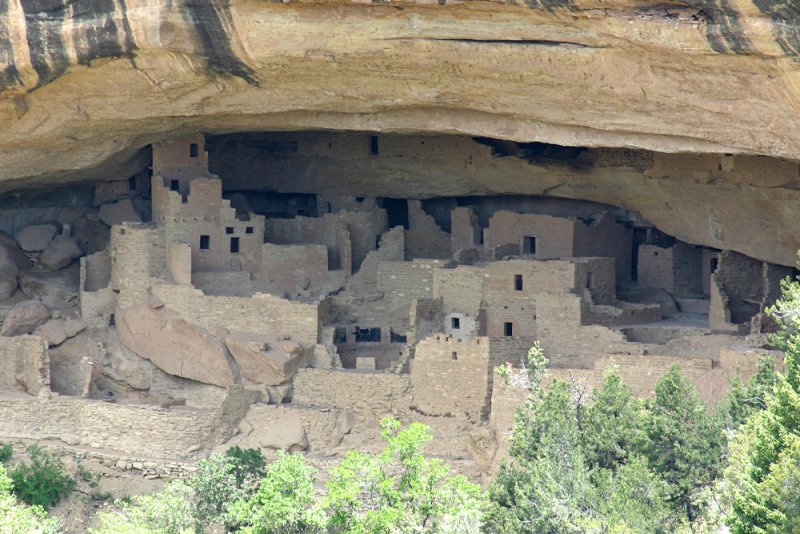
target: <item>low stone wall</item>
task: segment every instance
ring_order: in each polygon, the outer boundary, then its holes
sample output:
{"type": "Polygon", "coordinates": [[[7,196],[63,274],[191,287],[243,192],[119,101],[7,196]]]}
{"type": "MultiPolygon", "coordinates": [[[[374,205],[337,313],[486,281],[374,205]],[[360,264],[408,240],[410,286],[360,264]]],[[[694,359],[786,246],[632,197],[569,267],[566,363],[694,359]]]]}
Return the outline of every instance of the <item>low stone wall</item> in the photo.
{"type": "Polygon", "coordinates": [[[392,416],[401,418],[410,416],[410,406],[412,402],[410,376],[375,372],[343,371],[306,368],[298,370],[294,380],[293,403],[298,405],[351,411],[362,420],[373,423],[386,416],[392,416]]]}
{"type": "Polygon", "coordinates": [[[47,342],[37,336],[26,335],[11,337],[0,337],[0,356],[2,356],[3,364],[0,368],[0,391],[23,391],[32,395],[37,395],[43,391],[49,391],[50,385],[50,367],[47,342]]]}

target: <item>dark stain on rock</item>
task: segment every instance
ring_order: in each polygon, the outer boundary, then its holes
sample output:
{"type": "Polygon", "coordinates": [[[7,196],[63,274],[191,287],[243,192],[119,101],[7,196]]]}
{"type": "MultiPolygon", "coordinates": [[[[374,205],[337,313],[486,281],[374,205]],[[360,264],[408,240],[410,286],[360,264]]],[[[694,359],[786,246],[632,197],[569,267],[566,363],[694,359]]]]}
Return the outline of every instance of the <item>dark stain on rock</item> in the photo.
{"type": "Polygon", "coordinates": [[[535,9],[545,9],[549,10],[559,8],[567,8],[574,9],[573,0],[522,0],[527,7],[535,9]]]}
{"type": "Polygon", "coordinates": [[[776,41],[782,49],[787,55],[796,59],[800,56],[800,4],[793,0],[753,0],[753,2],[762,13],[772,19],[773,34],[776,41]]]}
{"type": "Polygon", "coordinates": [[[27,43],[32,66],[38,76],[40,86],[50,83],[66,71],[69,63],[62,37],[62,30],[66,13],[65,0],[27,0],[21,3],[25,18],[27,43]]]}
{"type": "Polygon", "coordinates": [[[21,2],[25,18],[27,42],[32,65],[39,78],[38,86],[48,84],[64,73],[69,66],[70,60],[67,53],[67,46],[74,48],[77,62],[81,64],[88,64],[95,59],[105,57],[118,57],[132,54],[135,49],[127,19],[124,1],[120,2],[122,9],[118,11],[116,3],[112,0],[27,0],[21,2]],[[65,42],[65,21],[70,21],[71,43],[65,42]],[[122,34],[117,26],[117,20],[123,21],[124,28],[122,34]]]}
{"type": "Polygon", "coordinates": [[[699,8],[706,14],[705,21],[705,35],[709,44],[716,53],[726,53],[749,54],[755,51],[749,39],[744,33],[739,20],[740,15],[731,5],[729,0],[696,0],[693,5],[699,8]]]}
{"type": "Polygon", "coordinates": [[[223,3],[215,0],[191,0],[186,3],[184,12],[196,31],[208,63],[209,70],[218,74],[234,76],[241,78],[253,85],[259,85],[253,70],[238,58],[234,51],[226,28],[232,27],[232,19],[228,9],[227,2],[223,3]]]}
{"type": "Polygon", "coordinates": [[[8,0],[0,0],[0,88],[22,84],[22,79],[14,63],[13,46],[10,37],[9,26],[11,22],[8,16],[8,0]]]}

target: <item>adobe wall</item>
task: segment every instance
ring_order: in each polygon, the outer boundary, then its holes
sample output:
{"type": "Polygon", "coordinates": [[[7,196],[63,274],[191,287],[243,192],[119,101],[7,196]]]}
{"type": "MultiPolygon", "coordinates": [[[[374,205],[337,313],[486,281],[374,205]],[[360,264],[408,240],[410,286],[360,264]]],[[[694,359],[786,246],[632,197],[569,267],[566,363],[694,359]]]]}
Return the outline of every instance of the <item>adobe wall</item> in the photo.
{"type": "Polygon", "coordinates": [[[407,299],[416,298],[433,298],[433,285],[434,271],[439,269],[440,263],[436,260],[415,260],[413,261],[395,261],[381,262],[378,266],[376,280],[378,289],[394,296],[407,299]]]}
{"type": "Polygon", "coordinates": [[[716,266],[712,270],[712,263],[718,264],[720,252],[707,248],[703,248],[701,254],[701,266],[702,270],[701,275],[702,290],[705,295],[710,295],[711,289],[711,274],[716,270],[716,266]]]}
{"type": "Polygon", "coordinates": [[[322,216],[323,229],[328,229],[326,241],[330,247],[336,246],[336,237],[335,232],[329,232],[335,229],[337,225],[345,225],[349,233],[352,268],[357,269],[365,259],[368,253],[377,249],[377,238],[389,230],[386,210],[379,208],[369,211],[343,211],[336,213],[327,213],[322,216]]]}
{"type": "Polygon", "coordinates": [[[303,368],[298,370],[293,382],[294,392],[292,402],[300,407],[312,407],[352,411],[362,421],[373,424],[383,417],[390,416],[406,418],[411,416],[410,407],[412,401],[410,377],[406,375],[303,368]]]}
{"type": "Polygon", "coordinates": [[[112,268],[110,287],[116,293],[116,306],[126,308],[146,298],[150,287],[152,278],[164,272],[166,268],[166,249],[162,232],[154,225],[150,224],[122,223],[111,228],[110,255],[112,268]]]}
{"type": "Polygon", "coordinates": [[[191,247],[188,243],[170,242],[167,246],[167,269],[172,281],[179,285],[192,285],[192,252],[191,247]]]}
{"type": "Polygon", "coordinates": [[[594,304],[608,305],[616,302],[616,285],[617,275],[615,271],[615,259],[607,257],[593,257],[591,258],[577,258],[573,259],[575,273],[574,278],[574,292],[583,295],[584,291],[588,291],[594,304]]]}
{"type": "Polygon", "coordinates": [[[404,230],[403,226],[397,226],[381,235],[379,249],[370,252],[361,264],[359,269],[353,275],[348,282],[347,290],[353,294],[370,292],[377,289],[377,275],[379,266],[386,261],[404,261],[404,230]]]}
{"type": "Polygon", "coordinates": [[[674,289],[677,295],[684,296],[695,296],[703,291],[703,283],[702,279],[703,273],[703,256],[701,248],[678,241],[673,248],[674,252],[673,257],[673,269],[674,289]]]}
{"type": "Polygon", "coordinates": [[[153,144],[152,149],[152,169],[154,175],[167,177],[173,179],[179,179],[183,181],[208,175],[208,155],[205,149],[205,136],[201,133],[192,135],[186,136],[181,139],[153,144]],[[191,144],[197,145],[196,157],[192,157],[191,144]]]}
{"type": "Polygon", "coordinates": [[[466,207],[454,207],[451,212],[451,251],[454,255],[457,251],[480,247],[482,230],[479,225],[477,216],[472,208],[466,207]]]}
{"type": "Polygon", "coordinates": [[[442,230],[431,216],[425,212],[420,200],[407,200],[409,226],[405,238],[405,254],[407,259],[422,258],[447,259],[451,258],[451,238],[450,234],[442,230]]]}
{"type": "Polygon", "coordinates": [[[168,410],[154,407],[111,404],[99,401],[69,398],[55,398],[48,401],[5,399],[0,401],[0,437],[38,440],[46,438],[53,438],[98,449],[107,449],[133,455],[159,459],[181,459],[194,456],[198,452],[212,446],[211,437],[216,434],[214,413],[174,409],[168,410]]]}
{"type": "Polygon", "coordinates": [[[615,283],[621,287],[627,286],[631,280],[631,269],[633,238],[633,231],[622,224],[617,223],[615,217],[610,214],[602,214],[588,225],[577,220],[574,229],[574,246],[573,255],[580,257],[614,257],[615,283]]]}
{"type": "Polygon", "coordinates": [[[673,255],[674,251],[673,247],[664,248],[653,245],[643,245],[638,246],[638,283],[641,288],[658,288],[673,293],[675,288],[675,281],[673,275],[673,255]]]}
{"type": "Polygon", "coordinates": [[[250,297],[257,291],[256,283],[251,278],[251,273],[248,271],[229,271],[225,272],[192,272],[192,285],[196,288],[201,290],[204,294],[212,296],[227,296],[250,297]]]}
{"type": "Polygon", "coordinates": [[[467,341],[440,334],[435,334],[424,339],[417,344],[414,359],[411,363],[411,379],[414,397],[414,404],[422,413],[432,415],[448,415],[476,422],[488,416],[494,368],[503,362],[508,361],[517,364],[530,347],[530,343],[522,339],[480,337],[467,341]]]}
{"type": "Polygon", "coordinates": [[[524,214],[507,211],[498,211],[489,220],[489,226],[484,231],[484,243],[486,248],[490,250],[495,247],[507,244],[520,245],[524,236],[532,236],[536,238],[536,251],[535,256],[539,258],[561,258],[574,256],[574,245],[576,221],[564,218],[535,214],[524,214]]]}
{"type": "Polygon", "coordinates": [[[238,297],[206,296],[200,290],[187,287],[167,284],[157,284],[152,287],[152,293],[156,296],[169,308],[178,312],[189,322],[212,331],[217,327],[256,333],[277,337],[286,335],[293,340],[311,345],[316,344],[319,336],[320,323],[319,318],[319,305],[289,301],[272,295],[258,293],[249,298],[238,297]]]}
{"type": "Polygon", "coordinates": [[[328,279],[328,248],[323,245],[279,245],[262,243],[260,279],[259,289],[264,292],[282,296],[286,293],[294,295],[301,291],[315,292],[326,286],[328,279]]]}
{"type": "Polygon", "coordinates": [[[413,299],[411,303],[409,315],[409,330],[407,338],[407,344],[413,344],[430,335],[441,330],[441,326],[445,320],[443,309],[442,299],[438,298],[434,299],[413,299]]]}
{"type": "Polygon", "coordinates": [[[4,364],[0,367],[0,391],[23,391],[34,396],[50,391],[50,365],[47,342],[41,337],[29,335],[10,337],[0,337],[0,355],[4,364]]]}

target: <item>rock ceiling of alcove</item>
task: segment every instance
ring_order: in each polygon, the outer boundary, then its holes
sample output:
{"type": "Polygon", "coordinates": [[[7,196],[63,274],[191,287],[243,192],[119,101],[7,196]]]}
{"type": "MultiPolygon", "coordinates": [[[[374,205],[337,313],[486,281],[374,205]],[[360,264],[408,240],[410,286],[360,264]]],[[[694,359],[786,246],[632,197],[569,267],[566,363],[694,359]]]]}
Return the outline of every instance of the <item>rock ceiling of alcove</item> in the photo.
{"type": "MultiPolygon", "coordinates": [[[[182,0],[8,0],[0,5],[0,189],[125,176],[147,165],[146,144],[190,131],[225,132],[329,129],[456,134],[577,146],[633,147],[665,152],[758,154],[800,160],[800,73],[798,31],[800,9],[791,1],[754,0],[748,1],[693,0],[672,2],[577,0],[528,0],[524,2],[389,2],[371,5],[337,0],[280,3],[261,0],[194,1],[182,0]]],[[[743,204],[741,217],[758,230],[760,216],[770,211],[768,227],[795,234],[791,214],[797,207],[794,186],[784,183],[727,183],[721,178],[714,187],[700,188],[712,203],[716,187],[729,202],[755,195],[756,199],[743,204]]],[[[792,258],[795,241],[756,233],[747,237],[766,241],[757,247],[743,245],[710,216],[697,216],[695,242],[741,250],[771,260],[792,258]]],[[[603,191],[571,186],[562,193],[579,198],[602,197],[603,191]]],[[[652,200],[634,183],[639,200],[626,206],[646,213],[652,200]]],[[[668,193],[667,202],[679,206],[682,187],[668,193]]],[[[660,182],[658,199],[669,188],[660,182]]]]}

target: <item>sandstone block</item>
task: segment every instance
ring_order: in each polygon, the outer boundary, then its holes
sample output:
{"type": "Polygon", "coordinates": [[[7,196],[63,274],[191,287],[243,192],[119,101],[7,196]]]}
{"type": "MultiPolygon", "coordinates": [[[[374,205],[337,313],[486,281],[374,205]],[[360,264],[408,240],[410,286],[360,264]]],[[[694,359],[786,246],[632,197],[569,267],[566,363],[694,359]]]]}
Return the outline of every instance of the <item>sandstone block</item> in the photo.
{"type": "Polygon", "coordinates": [[[55,236],[59,229],[55,224],[46,224],[28,225],[15,234],[16,241],[23,250],[29,252],[42,251],[48,246],[55,236]]]}
{"type": "Polygon", "coordinates": [[[356,422],[355,414],[348,410],[344,410],[339,413],[333,430],[331,434],[331,440],[329,445],[331,448],[338,447],[341,443],[345,435],[351,432],[356,422]]]}
{"type": "Polygon", "coordinates": [[[64,320],[64,331],[67,338],[73,337],[87,328],[87,323],[81,319],[73,319],[72,318],[64,320]]]}
{"type": "Polygon", "coordinates": [[[26,254],[22,251],[14,237],[4,232],[0,231],[0,248],[4,249],[21,271],[31,268],[33,264],[26,254]]]}
{"type": "Polygon", "coordinates": [[[34,335],[37,335],[43,338],[47,341],[49,346],[55,346],[60,344],[67,339],[67,335],[65,331],[65,322],[60,319],[51,319],[40,326],[34,331],[34,335]]]}
{"type": "Polygon", "coordinates": [[[31,333],[35,328],[44,323],[50,318],[50,312],[39,300],[26,300],[17,304],[11,309],[0,330],[0,336],[17,336],[31,333]]]}
{"type": "Polygon", "coordinates": [[[19,277],[19,286],[27,296],[41,300],[47,307],[59,307],[67,300],[71,298],[77,298],[79,282],[79,270],[72,265],[67,269],[55,272],[35,271],[22,272],[19,277]]]}
{"type": "Polygon", "coordinates": [[[298,415],[290,413],[283,413],[277,420],[268,422],[264,427],[258,429],[253,433],[258,433],[257,439],[260,446],[269,449],[283,450],[293,452],[305,450],[308,448],[308,441],[305,429],[298,415]]]}
{"type": "Polygon", "coordinates": [[[298,343],[259,334],[240,332],[232,332],[225,339],[225,343],[236,361],[244,379],[250,382],[258,384],[277,385],[287,382],[293,377],[296,371],[305,361],[305,348],[298,343]]]}
{"type": "Polygon", "coordinates": [[[145,301],[127,309],[117,317],[117,330],[121,343],[137,354],[147,359],[169,374],[223,387],[235,384],[239,381],[239,371],[224,344],[204,329],[187,322],[176,312],[165,307],[154,309],[145,301]]]}
{"type": "Polygon", "coordinates": [[[52,270],[58,270],[63,268],[70,264],[73,260],[81,256],[82,252],[76,241],[72,238],[64,235],[59,235],[52,240],[49,245],[45,248],[40,257],[39,263],[46,268],[52,270]]]}
{"type": "Polygon", "coordinates": [[[107,225],[110,226],[124,222],[141,222],[141,218],[136,211],[130,198],[126,198],[116,202],[102,205],[99,211],[100,220],[107,225]]]}
{"type": "Polygon", "coordinates": [[[0,300],[10,298],[15,292],[18,286],[18,280],[19,268],[5,248],[0,245],[0,300]]]}
{"type": "Polygon", "coordinates": [[[78,219],[71,225],[70,234],[76,241],[82,250],[84,254],[92,254],[103,250],[107,247],[109,240],[109,228],[101,222],[96,214],[92,213],[78,219]]]}

